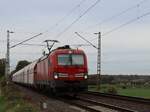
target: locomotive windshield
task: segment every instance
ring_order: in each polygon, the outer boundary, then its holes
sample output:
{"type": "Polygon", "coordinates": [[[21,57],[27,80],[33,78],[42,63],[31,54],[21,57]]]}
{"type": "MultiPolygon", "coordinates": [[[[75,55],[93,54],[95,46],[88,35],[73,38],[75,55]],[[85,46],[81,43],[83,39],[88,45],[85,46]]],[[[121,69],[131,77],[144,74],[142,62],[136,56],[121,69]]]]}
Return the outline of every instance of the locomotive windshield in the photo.
{"type": "Polygon", "coordinates": [[[58,56],[58,65],[84,65],[84,59],[83,55],[79,54],[61,54],[59,55],[58,56]]]}

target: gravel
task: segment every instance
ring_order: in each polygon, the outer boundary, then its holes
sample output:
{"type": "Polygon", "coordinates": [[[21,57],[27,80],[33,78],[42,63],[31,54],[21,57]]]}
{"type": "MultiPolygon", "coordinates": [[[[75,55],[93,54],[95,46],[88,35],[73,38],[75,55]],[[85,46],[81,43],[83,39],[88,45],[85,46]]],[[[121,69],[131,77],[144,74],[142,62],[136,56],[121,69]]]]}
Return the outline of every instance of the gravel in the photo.
{"type": "Polygon", "coordinates": [[[99,102],[106,103],[108,104],[117,106],[130,109],[140,112],[150,112],[150,103],[149,105],[147,104],[148,105],[145,104],[134,102],[123,100],[116,99],[107,97],[100,96],[88,95],[84,95],[86,94],[82,95],[79,95],[82,97],[94,100],[99,102]]]}

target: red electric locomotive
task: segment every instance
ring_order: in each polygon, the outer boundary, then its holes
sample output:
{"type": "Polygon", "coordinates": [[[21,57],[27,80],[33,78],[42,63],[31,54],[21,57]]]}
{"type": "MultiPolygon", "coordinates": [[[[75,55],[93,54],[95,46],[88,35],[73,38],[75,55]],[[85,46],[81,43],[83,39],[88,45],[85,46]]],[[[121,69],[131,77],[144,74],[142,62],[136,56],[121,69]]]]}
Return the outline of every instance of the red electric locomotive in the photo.
{"type": "Polygon", "coordinates": [[[56,92],[63,91],[63,92],[74,91],[74,92],[85,91],[87,90],[87,80],[88,74],[87,59],[85,54],[82,50],[76,49],[72,49],[68,46],[64,46],[66,47],[61,47],[54,50],[49,53],[48,55],[41,58],[37,61],[29,65],[23,69],[14,74],[12,79],[15,82],[21,83],[43,89],[48,89],[52,91],[52,92],[56,92]],[[32,73],[30,75],[28,71],[32,71],[32,73]]]}

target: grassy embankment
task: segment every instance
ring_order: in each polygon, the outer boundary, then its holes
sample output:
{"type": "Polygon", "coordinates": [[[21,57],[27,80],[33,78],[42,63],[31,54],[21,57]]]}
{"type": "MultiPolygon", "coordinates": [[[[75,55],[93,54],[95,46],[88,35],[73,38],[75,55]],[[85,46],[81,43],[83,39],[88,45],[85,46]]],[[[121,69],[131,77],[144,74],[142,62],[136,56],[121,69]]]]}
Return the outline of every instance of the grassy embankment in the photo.
{"type": "Polygon", "coordinates": [[[1,90],[0,95],[0,112],[39,112],[39,109],[34,106],[26,99],[24,94],[22,93],[15,87],[11,84],[6,84],[6,81],[5,83],[4,78],[1,78],[0,81],[0,92],[1,90]]]}
{"type": "Polygon", "coordinates": [[[0,96],[0,112],[5,112],[5,102],[6,104],[4,97],[0,96]]]}
{"type": "MultiPolygon", "coordinates": [[[[146,98],[150,99],[150,87],[138,86],[130,87],[132,86],[128,86],[114,85],[105,84],[101,85],[101,90],[99,91],[103,92],[107,92],[108,88],[112,87],[116,89],[117,93],[117,94],[122,95],[128,96],[139,97],[146,98]]],[[[97,91],[96,86],[94,85],[90,85],[89,88],[89,90],[93,91],[97,91]]]]}

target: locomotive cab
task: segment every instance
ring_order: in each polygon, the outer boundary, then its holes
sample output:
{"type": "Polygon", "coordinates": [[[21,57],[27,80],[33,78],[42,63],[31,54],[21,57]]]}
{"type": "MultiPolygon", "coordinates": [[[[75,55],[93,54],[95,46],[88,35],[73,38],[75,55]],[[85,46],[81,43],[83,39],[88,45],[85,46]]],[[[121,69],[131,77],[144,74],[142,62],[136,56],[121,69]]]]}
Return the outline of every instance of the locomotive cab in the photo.
{"type": "Polygon", "coordinates": [[[51,71],[51,75],[53,78],[53,82],[52,82],[55,87],[53,87],[57,90],[64,91],[77,91],[75,92],[82,91],[86,91],[87,89],[87,80],[88,76],[87,61],[85,53],[81,50],[73,49],[57,49],[59,50],[55,50],[54,54],[53,52],[52,55],[51,60],[53,60],[53,66],[54,67],[50,66],[55,69],[50,69],[51,71]]]}

